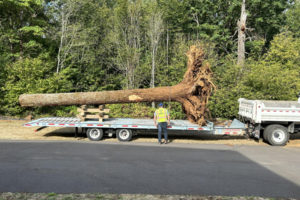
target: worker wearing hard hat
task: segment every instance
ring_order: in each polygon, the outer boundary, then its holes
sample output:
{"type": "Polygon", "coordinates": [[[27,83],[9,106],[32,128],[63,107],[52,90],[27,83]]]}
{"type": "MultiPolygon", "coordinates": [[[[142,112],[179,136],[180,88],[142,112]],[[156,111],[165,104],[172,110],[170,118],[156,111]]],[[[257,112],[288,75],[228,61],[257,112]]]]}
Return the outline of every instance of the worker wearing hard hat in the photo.
{"type": "Polygon", "coordinates": [[[168,142],[167,126],[170,125],[170,117],[169,113],[167,109],[163,108],[163,103],[160,103],[159,106],[159,108],[155,111],[154,116],[154,122],[156,126],[158,129],[158,140],[159,144],[162,144],[161,138],[162,130],[164,133],[164,139],[165,139],[164,143],[167,144],[168,142]]]}

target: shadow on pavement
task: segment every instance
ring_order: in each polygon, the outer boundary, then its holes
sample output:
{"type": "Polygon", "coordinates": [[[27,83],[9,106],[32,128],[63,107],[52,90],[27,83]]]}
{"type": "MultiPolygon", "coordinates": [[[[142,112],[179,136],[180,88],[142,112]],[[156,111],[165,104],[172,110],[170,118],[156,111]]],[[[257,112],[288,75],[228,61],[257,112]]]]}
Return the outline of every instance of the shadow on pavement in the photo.
{"type": "MultiPolygon", "coordinates": [[[[222,140],[241,139],[245,139],[245,137],[243,136],[233,136],[223,135],[225,136],[206,134],[208,133],[203,132],[189,131],[190,132],[182,131],[169,131],[168,134],[170,140],[177,139],[181,139],[202,140],[222,140]]],[[[73,128],[62,128],[57,130],[49,132],[44,135],[46,137],[74,137],[75,133],[75,129],[73,128]]],[[[140,130],[136,131],[138,135],[136,135],[131,139],[134,140],[141,138],[146,138],[152,139],[157,138],[157,131],[149,130],[140,130]]],[[[80,130],[79,128],[78,137],[86,137],[86,133],[82,133],[82,132],[81,128],[80,130]]]]}
{"type": "Polygon", "coordinates": [[[290,136],[290,140],[296,140],[300,139],[300,132],[299,132],[295,134],[291,134],[290,136]]]}

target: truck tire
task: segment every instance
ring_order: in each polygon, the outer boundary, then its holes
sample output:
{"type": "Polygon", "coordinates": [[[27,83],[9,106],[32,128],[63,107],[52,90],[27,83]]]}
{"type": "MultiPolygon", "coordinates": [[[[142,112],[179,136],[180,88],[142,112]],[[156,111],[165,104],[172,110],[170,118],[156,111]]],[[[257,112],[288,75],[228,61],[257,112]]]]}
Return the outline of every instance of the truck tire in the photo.
{"type": "Polygon", "coordinates": [[[274,124],[276,125],[270,125],[265,129],[264,134],[266,134],[266,138],[269,143],[274,146],[285,146],[289,139],[289,134],[286,127],[283,127],[285,126],[274,124]]]}
{"type": "Polygon", "coordinates": [[[130,141],[132,138],[132,130],[130,129],[118,129],[116,133],[118,140],[123,142],[126,141],[130,141]]]}
{"type": "Polygon", "coordinates": [[[103,135],[103,130],[98,128],[89,128],[86,133],[88,138],[92,141],[98,141],[102,139],[104,134],[103,135]]]}
{"type": "Polygon", "coordinates": [[[266,127],[263,132],[263,138],[264,142],[268,142],[266,143],[270,142],[268,140],[268,132],[270,132],[270,128],[272,128],[272,126],[270,125],[266,127]]]}

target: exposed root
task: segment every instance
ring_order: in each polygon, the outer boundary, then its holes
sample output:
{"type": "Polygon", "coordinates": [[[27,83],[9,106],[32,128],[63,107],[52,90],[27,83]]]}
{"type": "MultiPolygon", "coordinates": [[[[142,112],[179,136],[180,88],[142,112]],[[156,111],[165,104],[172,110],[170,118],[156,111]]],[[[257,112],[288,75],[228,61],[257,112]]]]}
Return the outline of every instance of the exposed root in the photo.
{"type": "Polygon", "coordinates": [[[206,122],[204,118],[206,110],[207,103],[212,91],[215,87],[212,81],[212,72],[209,63],[205,61],[205,55],[204,51],[201,47],[197,46],[191,46],[189,51],[187,53],[188,60],[187,67],[187,71],[184,76],[183,84],[187,84],[191,85],[190,94],[186,98],[182,98],[178,101],[182,102],[183,110],[187,116],[188,120],[194,123],[201,125],[205,125],[206,122]]]}

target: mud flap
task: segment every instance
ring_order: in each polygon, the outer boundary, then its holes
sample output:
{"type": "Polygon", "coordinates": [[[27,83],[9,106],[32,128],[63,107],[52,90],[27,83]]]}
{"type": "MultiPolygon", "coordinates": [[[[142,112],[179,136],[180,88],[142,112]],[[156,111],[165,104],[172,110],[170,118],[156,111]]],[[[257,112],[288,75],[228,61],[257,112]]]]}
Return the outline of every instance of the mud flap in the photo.
{"type": "Polygon", "coordinates": [[[255,138],[259,140],[260,138],[260,130],[255,130],[253,133],[255,138]]]}
{"type": "Polygon", "coordinates": [[[252,134],[254,135],[254,139],[255,137],[259,142],[260,136],[261,125],[260,124],[256,126],[255,127],[255,128],[252,134]]]}

